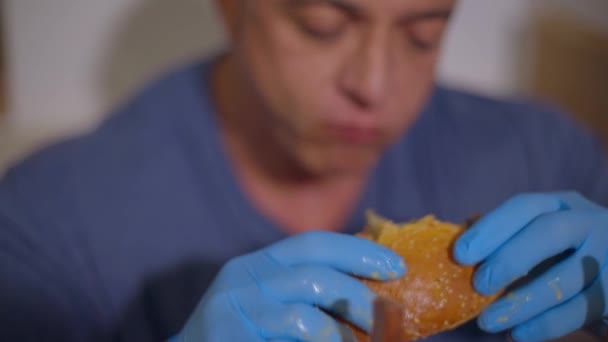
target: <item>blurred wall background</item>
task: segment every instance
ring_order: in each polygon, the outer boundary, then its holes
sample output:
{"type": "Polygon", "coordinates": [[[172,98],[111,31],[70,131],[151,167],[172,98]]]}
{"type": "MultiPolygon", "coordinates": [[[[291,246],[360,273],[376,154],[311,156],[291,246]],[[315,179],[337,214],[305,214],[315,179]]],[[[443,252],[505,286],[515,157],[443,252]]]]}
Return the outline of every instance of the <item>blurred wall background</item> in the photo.
{"type": "MultiPolygon", "coordinates": [[[[224,38],[211,0],[4,0],[2,4],[4,36],[5,71],[7,86],[7,106],[0,118],[0,168],[49,139],[86,128],[95,123],[115,104],[128,97],[145,82],[170,67],[209,53],[221,47],[224,38]]],[[[573,104],[580,100],[563,100],[563,93],[569,93],[554,84],[562,83],[575,84],[576,72],[567,81],[555,76],[558,71],[577,63],[588,66],[590,60],[595,61],[602,53],[586,46],[587,58],[550,63],[566,51],[577,51],[571,46],[578,44],[579,35],[592,31],[599,43],[608,33],[608,0],[514,0],[504,1],[462,0],[447,40],[439,74],[443,82],[494,96],[530,94],[573,104]],[[567,16],[570,26],[580,28],[568,44],[561,44],[563,31],[572,32],[564,23],[567,16]]],[[[608,66],[592,61],[596,68],[591,67],[585,73],[600,75],[608,66]]],[[[598,81],[593,87],[598,88],[608,96],[606,84],[598,81]]],[[[595,118],[595,126],[601,126],[603,121],[595,118]]],[[[590,109],[582,117],[592,116],[590,109]]],[[[600,45],[594,40],[586,45],[600,45]]]]}

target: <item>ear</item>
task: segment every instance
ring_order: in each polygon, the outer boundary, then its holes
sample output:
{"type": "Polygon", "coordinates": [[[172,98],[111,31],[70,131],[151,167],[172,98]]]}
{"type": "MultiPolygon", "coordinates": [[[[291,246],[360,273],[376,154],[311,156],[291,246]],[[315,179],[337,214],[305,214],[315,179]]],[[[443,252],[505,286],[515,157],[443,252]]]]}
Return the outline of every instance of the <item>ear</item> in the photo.
{"type": "Polygon", "coordinates": [[[223,20],[226,31],[228,35],[231,39],[235,38],[237,33],[240,14],[240,9],[239,7],[242,0],[215,0],[218,9],[223,20]]]}

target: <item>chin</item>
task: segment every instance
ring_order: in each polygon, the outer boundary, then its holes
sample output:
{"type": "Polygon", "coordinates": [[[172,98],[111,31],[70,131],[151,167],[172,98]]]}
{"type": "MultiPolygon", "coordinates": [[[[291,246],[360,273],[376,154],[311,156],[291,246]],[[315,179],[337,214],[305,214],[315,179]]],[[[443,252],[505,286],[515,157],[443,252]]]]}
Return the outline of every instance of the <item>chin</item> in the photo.
{"type": "Polygon", "coordinates": [[[379,157],[379,153],[373,153],[370,151],[355,153],[350,152],[338,153],[336,151],[332,153],[323,153],[317,156],[317,158],[309,159],[308,165],[310,166],[309,170],[319,176],[347,176],[351,175],[356,176],[364,174],[374,167],[379,157]]]}
{"type": "Polygon", "coordinates": [[[326,172],[327,175],[332,176],[348,177],[352,176],[355,177],[366,175],[370,168],[369,164],[358,164],[356,165],[353,164],[349,165],[337,165],[328,169],[326,172]]]}

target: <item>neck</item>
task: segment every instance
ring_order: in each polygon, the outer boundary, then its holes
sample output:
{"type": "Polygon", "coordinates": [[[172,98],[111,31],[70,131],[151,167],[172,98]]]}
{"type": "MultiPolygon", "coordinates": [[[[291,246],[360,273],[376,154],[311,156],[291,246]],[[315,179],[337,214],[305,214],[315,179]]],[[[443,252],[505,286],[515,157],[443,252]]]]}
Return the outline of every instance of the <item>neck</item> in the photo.
{"type": "Polygon", "coordinates": [[[351,174],[316,174],[309,171],[295,160],[289,152],[281,149],[280,145],[273,141],[263,114],[264,108],[247,89],[244,81],[238,79],[229,57],[218,62],[213,73],[212,81],[213,97],[216,102],[223,142],[239,183],[246,195],[260,212],[267,216],[287,232],[294,233],[312,229],[338,230],[343,226],[358,200],[365,186],[369,174],[368,170],[351,174]]]}

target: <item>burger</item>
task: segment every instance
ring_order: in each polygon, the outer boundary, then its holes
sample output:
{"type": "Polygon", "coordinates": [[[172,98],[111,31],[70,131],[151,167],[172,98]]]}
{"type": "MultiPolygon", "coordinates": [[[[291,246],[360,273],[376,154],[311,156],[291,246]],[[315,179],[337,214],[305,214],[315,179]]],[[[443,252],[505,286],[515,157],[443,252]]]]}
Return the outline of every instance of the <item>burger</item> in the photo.
{"type": "MultiPolygon", "coordinates": [[[[456,263],[452,255],[453,245],[457,239],[467,228],[471,222],[459,225],[441,221],[431,214],[415,221],[399,224],[381,217],[370,211],[367,215],[367,225],[359,235],[391,249],[403,257],[408,266],[406,276],[390,281],[361,280],[378,295],[399,304],[402,309],[401,336],[407,341],[413,341],[455,328],[478,316],[482,310],[494,301],[500,294],[485,296],[476,292],[471,282],[476,266],[464,266],[456,263]]],[[[353,326],[352,328],[360,342],[369,341],[369,335],[353,326]]]]}

